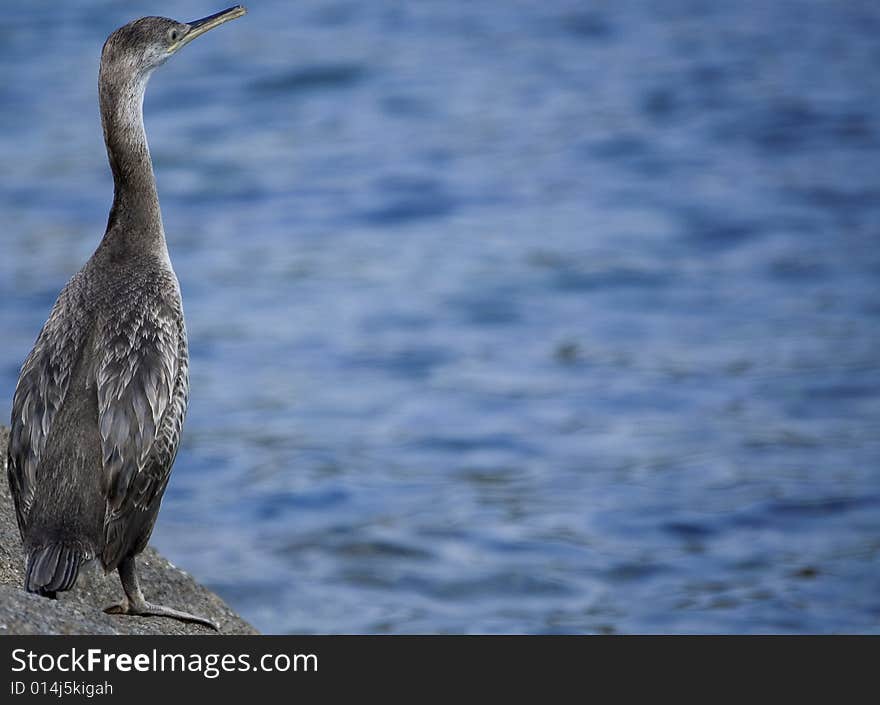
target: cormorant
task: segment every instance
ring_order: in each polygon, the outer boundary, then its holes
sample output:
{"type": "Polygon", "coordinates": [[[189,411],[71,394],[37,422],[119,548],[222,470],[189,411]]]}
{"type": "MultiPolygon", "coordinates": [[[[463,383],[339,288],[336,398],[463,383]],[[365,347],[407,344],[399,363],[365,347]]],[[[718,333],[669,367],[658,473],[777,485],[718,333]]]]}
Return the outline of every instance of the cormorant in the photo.
{"type": "Polygon", "coordinates": [[[176,454],[188,400],[188,352],[180,290],[168,253],[152,165],[143,124],[143,96],[150,73],[183,46],[209,30],[246,13],[240,5],[188,24],[160,17],[144,17],[113,31],[104,45],[100,63],[99,94],[103,131],[115,188],[106,231],[95,253],[64,287],[21,370],[14,397],[8,451],[8,476],[27,560],[25,589],[52,598],[74,585],[83,562],[98,558],[106,571],[118,570],[126,597],[120,604],[107,608],[108,613],[164,616],[216,626],[205,618],[146,601],[138,582],[136,558],[149,541],[176,454]]]}

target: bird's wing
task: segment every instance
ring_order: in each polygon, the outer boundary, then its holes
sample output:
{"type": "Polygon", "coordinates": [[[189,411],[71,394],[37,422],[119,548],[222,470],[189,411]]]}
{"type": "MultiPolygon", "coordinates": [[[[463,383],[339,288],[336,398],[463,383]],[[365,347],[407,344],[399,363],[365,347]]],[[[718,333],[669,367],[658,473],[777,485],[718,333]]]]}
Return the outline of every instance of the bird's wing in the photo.
{"type": "Polygon", "coordinates": [[[103,458],[103,485],[107,507],[105,519],[105,540],[109,555],[125,541],[119,534],[126,526],[125,517],[135,510],[147,511],[164,490],[174,457],[186,402],[186,362],[185,335],[179,307],[160,298],[140,302],[117,320],[109,323],[103,359],[97,370],[98,416],[103,458]]]}
{"type": "Polygon", "coordinates": [[[14,500],[19,530],[23,528],[32,504],[37,480],[37,469],[56,415],[66,395],[71,377],[81,354],[88,332],[85,320],[86,308],[82,305],[79,275],[75,275],[60,294],[34,346],[22,367],[14,395],[7,458],[7,473],[14,500]]]}

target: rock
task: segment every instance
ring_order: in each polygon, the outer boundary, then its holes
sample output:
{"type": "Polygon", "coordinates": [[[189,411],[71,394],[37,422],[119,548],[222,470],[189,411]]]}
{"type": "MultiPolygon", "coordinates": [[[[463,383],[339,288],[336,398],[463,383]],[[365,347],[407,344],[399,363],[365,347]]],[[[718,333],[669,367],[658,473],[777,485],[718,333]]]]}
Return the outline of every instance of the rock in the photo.
{"type": "MultiPolygon", "coordinates": [[[[5,470],[8,429],[0,427],[0,554],[0,634],[217,634],[209,628],[162,617],[136,617],[104,614],[104,608],[121,600],[124,595],[116,572],[106,575],[96,561],[83,567],[74,590],[59,594],[59,599],[52,600],[27,593],[23,590],[24,556],[5,470]]],[[[235,613],[217,596],[149,547],[138,559],[142,589],[149,600],[207,617],[220,625],[220,632],[226,634],[256,634],[256,630],[235,613]]]]}

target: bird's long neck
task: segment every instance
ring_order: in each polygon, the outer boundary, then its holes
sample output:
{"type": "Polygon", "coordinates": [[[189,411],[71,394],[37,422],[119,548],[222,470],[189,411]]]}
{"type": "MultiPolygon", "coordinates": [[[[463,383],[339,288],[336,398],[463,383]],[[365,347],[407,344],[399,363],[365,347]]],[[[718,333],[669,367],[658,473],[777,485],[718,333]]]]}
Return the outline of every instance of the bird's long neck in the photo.
{"type": "Polygon", "coordinates": [[[100,105],[104,137],[114,181],[114,198],[103,243],[123,248],[127,252],[147,252],[167,257],[167,250],[154,173],[143,122],[143,100],[148,76],[123,75],[102,64],[99,80],[100,105]]]}

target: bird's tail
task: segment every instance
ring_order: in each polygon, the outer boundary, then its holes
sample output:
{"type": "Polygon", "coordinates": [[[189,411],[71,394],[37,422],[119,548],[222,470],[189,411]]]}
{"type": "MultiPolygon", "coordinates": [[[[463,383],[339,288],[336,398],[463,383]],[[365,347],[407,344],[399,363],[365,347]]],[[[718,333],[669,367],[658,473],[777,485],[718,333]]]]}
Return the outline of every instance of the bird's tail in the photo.
{"type": "Polygon", "coordinates": [[[70,590],[75,583],[81,566],[85,558],[83,551],[78,547],[63,543],[55,543],[34,550],[29,553],[27,563],[25,585],[26,590],[46,597],[55,598],[56,592],[70,590]]]}

